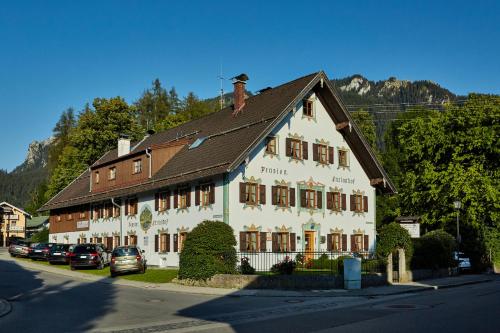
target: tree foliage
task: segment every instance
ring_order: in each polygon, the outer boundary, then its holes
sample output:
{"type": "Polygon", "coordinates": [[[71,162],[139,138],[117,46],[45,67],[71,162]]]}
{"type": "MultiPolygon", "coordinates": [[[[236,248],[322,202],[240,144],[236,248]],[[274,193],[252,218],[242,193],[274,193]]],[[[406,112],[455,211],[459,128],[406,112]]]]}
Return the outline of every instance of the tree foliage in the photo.
{"type": "Polygon", "coordinates": [[[402,227],[396,222],[392,222],[392,223],[385,225],[380,229],[379,236],[379,240],[377,244],[376,250],[377,254],[380,258],[385,258],[396,249],[401,248],[405,249],[405,255],[408,261],[412,256],[413,250],[413,246],[411,238],[407,230],[402,227]]]}
{"type": "Polygon", "coordinates": [[[180,254],[179,271],[178,275],[180,279],[206,280],[217,274],[232,274],[236,273],[236,264],[237,260],[235,247],[236,243],[233,230],[228,224],[218,221],[204,221],[196,226],[188,235],[185,241],[184,246],[180,254]]]}
{"type": "Polygon", "coordinates": [[[417,116],[412,115],[388,131],[387,152],[384,157],[385,165],[398,185],[399,191],[397,210],[401,215],[420,215],[424,229],[444,229],[452,234],[456,234],[456,211],[452,205],[455,200],[461,200],[460,221],[464,248],[476,261],[485,259],[489,239],[500,230],[500,141],[498,137],[500,122],[500,96],[478,95],[471,95],[463,106],[449,105],[442,111],[427,111],[417,116]]]}

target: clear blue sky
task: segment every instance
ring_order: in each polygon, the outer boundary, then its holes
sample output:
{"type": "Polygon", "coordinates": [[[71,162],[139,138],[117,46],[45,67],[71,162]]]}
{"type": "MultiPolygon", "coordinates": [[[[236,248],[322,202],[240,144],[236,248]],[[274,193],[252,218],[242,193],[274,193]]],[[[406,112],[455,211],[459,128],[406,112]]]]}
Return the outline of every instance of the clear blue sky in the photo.
{"type": "MultiPolygon", "coordinates": [[[[247,88],[254,90],[288,81],[299,76],[322,69],[333,79],[359,73],[375,81],[394,76],[406,80],[427,79],[434,81],[458,94],[473,92],[500,93],[500,4],[492,1],[320,1],[314,4],[309,1],[130,1],[3,1],[0,10],[0,168],[10,170],[23,161],[29,142],[48,138],[62,111],[71,106],[78,110],[95,97],[110,97],[119,95],[132,103],[157,77],[168,87],[174,85],[182,96],[193,90],[199,97],[212,97],[218,93],[219,83],[216,77],[221,63],[226,78],[244,72],[251,77],[247,88]]],[[[227,81],[226,90],[232,88],[227,81]]]]}

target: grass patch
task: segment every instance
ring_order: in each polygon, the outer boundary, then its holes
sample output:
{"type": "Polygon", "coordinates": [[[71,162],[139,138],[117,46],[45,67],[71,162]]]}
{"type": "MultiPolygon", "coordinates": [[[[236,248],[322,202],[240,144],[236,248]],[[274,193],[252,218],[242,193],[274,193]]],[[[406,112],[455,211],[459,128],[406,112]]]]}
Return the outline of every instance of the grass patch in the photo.
{"type": "MultiPolygon", "coordinates": [[[[154,283],[165,283],[170,282],[177,277],[178,271],[177,269],[164,269],[148,268],[144,274],[136,273],[137,274],[130,273],[119,275],[115,278],[135,281],[154,283]]],[[[109,267],[105,267],[105,268],[101,270],[89,268],[84,268],[75,270],[82,273],[105,277],[110,276],[110,272],[109,267]]],[[[63,265],[59,264],[55,265],[51,265],[48,261],[33,261],[28,258],[21,258],[17,257],[16,260],[31,262],[35,264],[43,265],[65,270],[70,270],[69,265],[63,265]]]]}

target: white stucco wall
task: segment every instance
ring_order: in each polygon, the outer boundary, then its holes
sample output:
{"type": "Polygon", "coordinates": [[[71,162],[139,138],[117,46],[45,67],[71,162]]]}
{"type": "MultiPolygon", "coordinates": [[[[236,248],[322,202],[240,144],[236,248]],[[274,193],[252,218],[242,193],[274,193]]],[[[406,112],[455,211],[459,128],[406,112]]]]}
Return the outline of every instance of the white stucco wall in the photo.
{"type": "MultiPolygon", "coordinates": [[[[266,142],[262,142],[256,150],[251,154],[247,166],[243,165],[231,174],[230,195],[230,225],[238,232],[252,225],[265,232],[273,232],[284,226],[301,238],[297,240],[297,250],[303,250],[304,229],[310,230],[312,225],[316,231],[316,242],[315,250],[326,250],[327,244],[321,242],[321,236],[326,236],[331,230],[336,228],[348,235],[348,251],[350,247],[350,235],[356,233],[360,230],[369,237],[369,248],[373,251],[375,236],[375,189],[370,185],[370,181],[366,174],[352,152],[349,152],[349,168],[338,167],[338,147],[351,149],[337,130],[333,121],[319,100],[312,95],[314,102],[314,119],[303,117],[302,103],[298,104],[294,114],[290,113],[286,119],[271,133],[278,138],[278,156],[265,155],[266,142]],[[297,183],[311,180],[325,185],[323,200],[323,211],[311,214],[302,210],[299,214],[300,194],[297,190],[297,183]],[[247,207],[239,202],[239,183],[252,177],[266,186],[266,204],[256,208],[247,207]],[[296,205],[289,210],[283,210],[271,204],[271,187],[277,181],[284,181],[296,189],[296,205]],[[308,142],[308,160],[296,162],[285,155],[286,139],[290,135],[296,135],[303,136],[303,140],[308,142]],[[326,165],[320,165],[313,160],[312,145],[317,140],[324,140],[334,147],[334,164],[326,165]],[[340,213],[331,212],[326,207],[326,192],[335,187],[340,188],[347,198],[347,210],[340,213]],[[369,211],[360,215],[350,211],[349,196],[358,190],[362,191],[368,198],[369,211]]],[[[271,249],[271,243],[268,239],[267,248],[271,249]]]]}
{"type": "MultiPolygon", "coordinates": [[[[315,230],[315,251],[326,250],[327,244],[320,241],[335,228],[348,236],[347,250],[351,248],[350,235],[360,231],[369,237],[370,251],[374,250],[375,234],[375,189],[371,186],[369,179],[341,135],[320,101],[313,94],[314,104],[314,120],[303,116],[302,103],[296,105],[296,113],[291,113],[275,129],[272,134],[278,137],[278,156],[265,155],[265,140],[250,154],[247,165],[242,165],[229,175],[229,223],[235,232],[236,239],[239,240],[239,232],[253,225],[263,232],[271,233],[284,226],[297,236],[296,251],[304,250],[304,230],[315,230]],[[304,181],[313,181],[324,185],[322,212],[311,213],[300,210],[300,195],[297,183],[304,181]],[[250,208],[239,202],[239,183],[244,181],[244,177],[253,178],[266,186],[266,204],[255,208],[250,208]],[[296,188],[296,206],[284,210],[272,205],[271,188],[277,181],[289,182],[291,187],[296,188]],[[303,140],[308,142],[308,160],[296,162],[285,156],[286,138],[290,135],[303,136],[303,140]],[[313,160],[312,146],[318,140],[324,140],[334,147],[334,164],[320,165],[313,160]],[[347,195],[346,210],[339,213],[331,212],[327,209],[326,193],[336,187],[347,195]],[[350,211],[349,195],[358,190],[368,197],[369,211],[358,215],[350,211]],[[349,148],[349,168],[339,167],[338,148],[349,148]]],[[[138,195],[138,213],[135,217],[124,216],[123,199],[121,208],[123,235],[134,232],[137,236],[139,246],[146,251],[148,262],[153,265],[178,266],[178,253],[173,252],[173,242],[172,235],[182,229],[189,231],[198,223],[204,220],[223,220],[223,183],[222,176],[211,178],[215,185],[215,204],[208,208],[195,207],[194,188],[199,182],[191,182],[191,206],[187,210],[173,209],[173,202],[171,198],[171,209],[161,213],[154,211],[154,192],[138,195]],[[171,253],[163,254],[154,253],[154,236],[160,229],[170,234],[171,253]],[[147,205],[153,214],[153,224],[146,232],[140,227],[139,215],[147,205]]],[[[120,232],[120,218],[106,220],[90,221],[90,230],[67,233],[50,234],[50,241],[76,243],[81,234],[88,240],[92,237],[105,237],[120,232]]],[[[266,250],[271,251],[270,233],[266,250]]]]}

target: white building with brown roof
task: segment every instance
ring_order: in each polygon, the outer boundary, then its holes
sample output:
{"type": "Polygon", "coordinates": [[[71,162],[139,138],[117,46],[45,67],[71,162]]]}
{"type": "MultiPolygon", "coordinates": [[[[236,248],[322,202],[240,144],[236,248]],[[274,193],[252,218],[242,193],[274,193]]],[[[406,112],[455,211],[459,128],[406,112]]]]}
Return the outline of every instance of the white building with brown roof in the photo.
{"type": "Polygon", "coordinates": [[[136,143],[121,139],[116,149],[109,151],[67,187],[43,206],[41,210],[50,210],[50,241],[71,243],[84,242],[101,242],[112,248],[119,244],[136,244],[145,250],[149,264],[175,267],[187,233],[203,220],[222,220],[234,229],[239,251],[250,254],[265,252],[286,253],[296,251],[311,253],[322,251],[336,251],[369,252],[374,250],[375,242],[376,191],[394,194],[395,188],[338,96],[324,72],[318,72],[261,92],[257,95],[244,99],[245,77],[236,77],[234,105],[167,131],[151,135],[136,143]]]}

